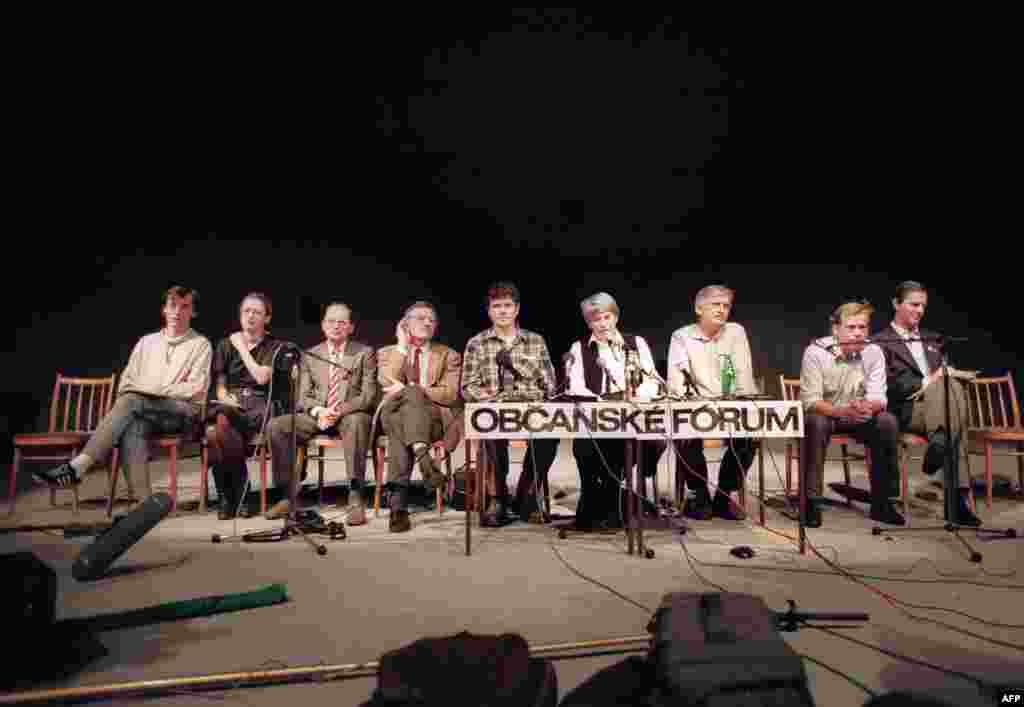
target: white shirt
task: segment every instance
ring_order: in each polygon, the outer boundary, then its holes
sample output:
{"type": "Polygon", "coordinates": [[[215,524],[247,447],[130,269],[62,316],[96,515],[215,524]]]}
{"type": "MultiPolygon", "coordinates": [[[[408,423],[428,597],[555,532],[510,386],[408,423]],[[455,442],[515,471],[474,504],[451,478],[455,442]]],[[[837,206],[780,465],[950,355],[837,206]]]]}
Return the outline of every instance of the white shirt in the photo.
{"type": "Polygon", "coordinates": [[[839,407],[847,405],[854,399],[865,399],[869,401],[882,403],[883,409],[887,406],[887,384],[885,358],[882,349],[874,343],[866,345],[859,356],[849,361],[839,354],[834,336],[818,340],[806,348],[802,359],[800,398],[805,410],[811,410],[816,402],[823,400],[839,407]]]}
{"type": "MultiPolygon", "coordinates": [[[[608,342],[599,341],[592,335],[588,341],[588,347],[591,342],[597,342],[598,358],[602,360],[611,379],[608,386],[608,393],[619,393],[625,391],[625,353],[620,345],[610,346],[608,342]]],[[[582,358],[581,343],[578,341],[573,343],[570,352],[574,358],[569,373],[569,388],[568,393],[572,395],[600,397],[599,393],[604,391],[592,391],[586,386],[582,358]]],[[[649,376],[645,375],[643,383],[637,388],[636,399],[649,400],[658,396],[658,383],[649,376]]],[[[641,367],[645,370],[655,370],[654,362],[648,345],[642,337],[637,336],[636,341],[641,367]]]]}
{"type": "Polygon", "coordinates": [[[751,351],[744,327],[736,323],[726,322],[713,339],[709,339],[697,323],[684,326],[673,333],[668,354],[668,383],[670,391],[679,396],[685,392],[683,370],[689,370],[697,386],[697,395],[703,397],[715,397],[723,395],[721,375],[721,355],[731,356],[736,373],[736,395],[753,395],[759,392],[754,382],[751,351]]]}
{"type": "Polygon", "coordinates": [[[920,335],[919,331],[914,332],[907,330],[892,322],[891,325],[894,331],[903,339],[924,377],[930,376],[930,369],[928,364],[923,342],[920,339],[920,335]],[[914,341],[905,341],[911,338],[918,339],[914,341]]]}

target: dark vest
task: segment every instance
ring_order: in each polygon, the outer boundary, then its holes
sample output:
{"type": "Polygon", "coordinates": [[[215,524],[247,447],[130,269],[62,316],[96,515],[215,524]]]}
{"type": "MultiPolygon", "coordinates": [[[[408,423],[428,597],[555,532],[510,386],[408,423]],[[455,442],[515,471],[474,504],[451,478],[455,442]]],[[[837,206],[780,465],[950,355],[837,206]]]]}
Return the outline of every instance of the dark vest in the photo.
{"type": "MultiPolygon", "coordinates": [[[[585,384],[589,390],[598,395],[605,396],[604,382],[605,376],[604,371],[597,365],[597,342],[595,341],[588,345],[581,339],[580,345],[585,384]]],[[[636,335],[622,334],[626,350],[637,350],[636,335]]]]}

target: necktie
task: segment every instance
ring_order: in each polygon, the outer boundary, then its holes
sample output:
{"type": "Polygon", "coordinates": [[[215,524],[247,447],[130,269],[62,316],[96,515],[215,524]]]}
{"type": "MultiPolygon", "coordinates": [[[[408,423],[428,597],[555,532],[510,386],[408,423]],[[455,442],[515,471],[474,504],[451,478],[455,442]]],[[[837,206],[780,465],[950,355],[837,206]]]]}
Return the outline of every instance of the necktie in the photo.
{"type": "Polygon", "coordinates": [[[329,389],[327,405],[330,408],[334,408],[338,401],[338,395],[341,376],[341,370],[337,360],[337,352],[333,352],[331,356],[332,364],[330,368],[329,389]]]}
{"type": "Polygon", "coordinates": [[[421,380],[421,350],[418,346],[414,351],[413,374],[413,383],[419,385],[421,380]]]}

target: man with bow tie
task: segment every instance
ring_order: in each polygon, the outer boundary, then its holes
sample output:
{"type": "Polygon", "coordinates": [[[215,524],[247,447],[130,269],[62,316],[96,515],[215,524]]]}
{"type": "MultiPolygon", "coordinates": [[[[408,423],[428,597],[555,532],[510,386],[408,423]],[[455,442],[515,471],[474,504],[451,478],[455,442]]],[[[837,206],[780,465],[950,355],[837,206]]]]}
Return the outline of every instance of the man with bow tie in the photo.
{"type": "Polygon", "coordinates": [[[840,305],[831,316],[832,336],[814,341],[804,352],[801,369],[801,401],[806,415],[800,457],[801,482],[807,490],[805,526],[821,527],[821,514],[815,499],[822,496],[825,453],[832,433],[849,434],[870,449],[871,518],[882,523],[903,525],[906,521],[894,508],[889,497],[899,476],[897,451],[899,428],[896,417],[888,411],[885,356],[877,344],[865,343],[873,307],[865,301],[851,301],[840,305]]]}
{"type": "Polygon", "coordinates": [[[379,352],[378,378],[385,396],[379,411],[381,426],[389,441],[388,454],[388,482],[391,487],[389,531],[398,533],[412,530],[407,506],[409,485],[413,466],[418,461],[429,486],[438,487],[447,481],[431,457],[430,448],[433,443],[443,440],[446,452],[450,454],[457,446],[462,434],[462,405],[459,395],[461,357],[459,353],[433,339],[439,325],[437,310],[430,302],[417,301],[408,308],[396,328],[397,345],[382,348],[379,352]]]}
{"type": "MultiPolygon", "coordinates": [[[[326,340],[308,351],[319,358],[304,356],[302,360],[302,382],[295,425],[296,442],[303,446],[316,434],[340,436],[350,485],[347,524],[351,526],[366,524],[362,492],[364,485],[372,415],[378,400],[377,359],[374,348],[351,339],[355,324],[354,312],[346,303],[332,302],[325,307],[321,325],[326,340]]],[[[283,517],[289,510],[288,492],[293,478],[292,414],[275,417],[269,426],[275,488],[285,494],[285,498],[268,511],[267,518],[283,517]]]]}
{"type": "Polygon", "coordinates": [[[950,380],[950,430],[945,429],[946,392],[943,379],[943,355],[939,347],[939,334],[919,328],[927,306],[927,291],[920,282],[906,281],[899,285],[893,301],[894,317],[889,327],[875,334],[873,338],[883,350],[886,361],[889,408],[898,419],[901,430],[926,437],[929,442],[923,465],[924,474],[931,475],[945,466],[948,446],[953,448],[950,458],[954,476],[958,477],[959,494],[957,515],[951,521],[961,525],[978,526],[982,523],[973,513],[968,505],[970,482],[965,466],[961,466],[961,435],[967,419],[966,401],[960,380],[950,380]]]}

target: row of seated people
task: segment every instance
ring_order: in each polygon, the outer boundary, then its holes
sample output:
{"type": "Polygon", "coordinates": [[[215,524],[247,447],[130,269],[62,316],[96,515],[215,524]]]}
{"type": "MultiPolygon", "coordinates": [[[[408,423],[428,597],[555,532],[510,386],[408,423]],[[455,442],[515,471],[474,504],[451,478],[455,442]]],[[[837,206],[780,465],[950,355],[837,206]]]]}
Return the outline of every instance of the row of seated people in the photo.
{"type": "MultiPolygon", "coordinates": [[[[325,306],[322,323],[325,341],[301,357],[303,371],[297,417],[286,413],[277,392],[287,388],[293,350],[267,333],[273,308],[267,295],[251,292],[240,303],[240,329],[216,346],[191,328],[199,293],[178,285],[162,293],[163,330],[140,338],[121,377],[116,402],[79,455],[60,467],[36,473],[53,486],[70,486],[120,444],[134,487],[152,493],[147,464],[147,438],[158,433],[177,433],[203,421],[223,518],[244,510],[246,444],[262,429],[270,439],[275,489],[288,489],[295,480],[293,434],[302,446],[316,433],[340,436],[350,482],[348,525],[366,523],[362,491],[375,414],[389,441],[390,530],[409,531],[408,490],[413,467],[419,461],[430,484],[444,480],[428,452],[440,440],[449,454],[460,441],[462,403],[508,399],[544,401],[556,395],[556,374],[543,336],[519,327],[520,293],[514,283],[498,282],[488,288],[484,306],[493,326],[471,338],[463,355],[433,339],[440,321],[434,305],[420,300],[407,309],[396,327],[396,344],[376,350],[351,338],[355,325],[352,307],[336,301],[325,306]],[[215,393],[212,405],[205,405],[212,380],[215,393]]],[[[812,498],[821,496],[825,448],[832,433],[852,434],[871,448],[871,518],[886,523],[903,524],[890,499],[897,495],[897,449],[900,430],[929,437],[923,470],[932,475],[949,459],[959,467],[959,453],[945,455],[948,446],[959,449],[964,400],[958,386],[951,387],[954,425],[944,429],[944,386],[933,385],[942,372],[940,352],[918,326],[927,306],[927,291],[919,282],[901,282],[893,301],[895,315],[891,325],[867,340],[872,308],[866,301],[845,301],[832,312],[832,336],[812,342],[805,351],[801,371],[801,398],[806,413],[800,475],[812,498]]],[[[707,397],[756,394],[749,342],[744,327],[729,320],[735,293],[725,286],[711,285],[698,291],[694,303],[697,321],[673,332],[668,357],[668,393],[707,397]]],[[[619,332],[620,309],[610,294],[598,293],[580,303],[591,336],[574,343],[565,358],[569,394],[611,400],[626,390],[626,356],[636,354],[641,369],[652,373],[636,390],[641,400],[660,393],[651,351],[643,337],[619,332]]],[[[694,493],[686,512],[693,518],[743,519],[735,494],[754,457],[755,441],[730,440],[713,500],[709,492],[702,440],[676,441],[681,483],[694,493]]],[[[576,440],[572,444],[583,488],[576,524],[584,528],[620,524],[624,443],[620,440],[576,440]]],[[[495,526],[539,513],[537,494],[557,453],[558,439],[530,440],[516,493],[510,495],[506,481],[509,468],[508,442],[486,441],[497,469],[484,523],[495,526]]],[[[643,474],[653,475],[666,443],[644,441],[643,474]]],[[[955,523],[979,525],[966,503],[967,475],[960,472],[961,498],[955,523]]],[[[821,525],[820,512],[812,499],[805,518],[810,527],[821,525]]],[[[274,515],[287,510],[278,502],[274,515]]]]}

